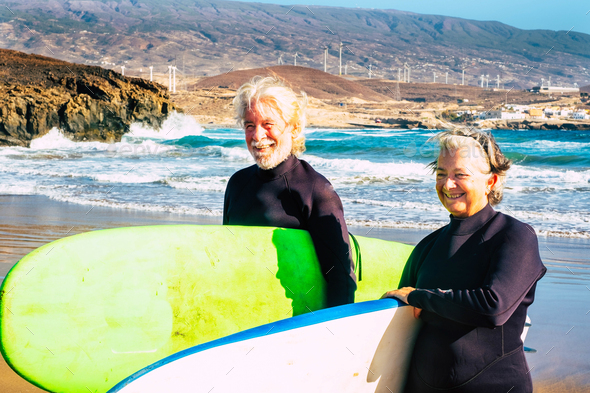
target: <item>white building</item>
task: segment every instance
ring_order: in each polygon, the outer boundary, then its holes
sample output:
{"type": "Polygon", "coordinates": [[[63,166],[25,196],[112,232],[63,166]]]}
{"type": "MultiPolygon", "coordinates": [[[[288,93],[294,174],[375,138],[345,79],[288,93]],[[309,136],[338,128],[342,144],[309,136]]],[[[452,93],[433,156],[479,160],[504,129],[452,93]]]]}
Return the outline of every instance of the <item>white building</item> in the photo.
{"type": "Polygon", "coordinates": [[[501,119],[506,120],[516,120],[525,119],[525,114],[520,112],[502,112],[501,117],[501,119]]]}
{"type": "Polygon", "coordinates": [[[509,104],[505,104],[504,106],[507,110],[512,111],[514,111],[522,113],[529,110],[531,106],[527,105],[521,105],[509,104]]]}
{"type": "Polygon", "coordinates": [[[478,115],[479,119],[484,120],[499,120],[501,117],[501,111],[499,110],[489,110],[491,111],[486,111],[482,112],[478,115]]]}
{"type": "Polygon", "coordinates": [[[483,120],[514,120],[525,119],[525,115],[524,113],[508,111],[494,110],[496,111],[489,111],[480,113],[479,118],[483,120]]]}
{"type": "Polygon", "coordinates": [[[459,111],[456,111],[456,115],[460,117],[460,116],[467,115],[473,115],[477,113],[477,111],[475,110],[463,110],[459,111]]]}
{"type": "Polygon", "coordinates": [[[553,93],[558,94],[562,94],[567,93],[572,94],[579,93],[579,88],[574,88],[555,86],[535,86],[532,90],[533,92],[545,94],[551,94],[553,93]]]}
{"type": "Polygon", "coordinates": [[[590,115],[589,115],[584,111],[577,111],[572,114],[572,118],[575,120],[585,120],[590,119],[590,115]]]}

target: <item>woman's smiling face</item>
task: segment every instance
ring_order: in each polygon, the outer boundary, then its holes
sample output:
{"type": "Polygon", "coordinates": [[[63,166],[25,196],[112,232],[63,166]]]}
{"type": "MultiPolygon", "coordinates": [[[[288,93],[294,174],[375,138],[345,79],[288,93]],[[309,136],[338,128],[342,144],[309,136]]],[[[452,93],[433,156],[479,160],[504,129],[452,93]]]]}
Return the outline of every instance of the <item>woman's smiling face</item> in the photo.
{"type": "Polygon", "coordinates": [[[483,209],[488,203],[488,194],[497,181],[497,175],[489,173],[489,166],[481,150],[471,143],[469,146],[462,147],[456,150],[441,150],[438,158],[436,172],[436,188],[439,199],[445,208],[455,217],[464,218],[471,216],[483,209]]]}

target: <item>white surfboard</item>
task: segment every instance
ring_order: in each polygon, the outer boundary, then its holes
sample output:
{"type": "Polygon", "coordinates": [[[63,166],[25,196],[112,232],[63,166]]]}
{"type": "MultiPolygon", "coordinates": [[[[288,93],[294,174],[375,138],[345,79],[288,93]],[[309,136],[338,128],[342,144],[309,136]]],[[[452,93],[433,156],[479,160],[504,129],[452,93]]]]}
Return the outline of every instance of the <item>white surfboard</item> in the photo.
{"type": "Polygon", "coordinates": [[[267,324],[184,350],[161,360],[132,375],[119,383],[108,392],[128,393],[173,392],[177,393],[192,392],[214,393],[223,392],[372,392],[386,393],[398,392],[403,389],[414,344],[421,323],[414,318],[411,307],[401,305],[394,299],[384,299],[347,305],[319,311],[267,324]]]}

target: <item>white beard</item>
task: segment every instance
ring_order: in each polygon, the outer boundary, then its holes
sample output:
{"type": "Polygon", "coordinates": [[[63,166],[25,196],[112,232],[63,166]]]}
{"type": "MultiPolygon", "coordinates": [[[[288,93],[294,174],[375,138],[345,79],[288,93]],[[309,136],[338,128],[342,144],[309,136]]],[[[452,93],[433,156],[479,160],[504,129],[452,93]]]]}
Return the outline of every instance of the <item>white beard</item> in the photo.
{"type": "Polygon", "coordinates": [[[252,156],[255,160],[257,164],[261,169],[266,170],[273,169],[284,161],[289,157],[291,150],[292,146],[292,142],[290,139],[290,143],[280,144],[280,143],[272,145],[272,146],[268,148],[273,150],[269,153],[261,153],[254,150],[254,147],[261,145],[269,145],[265,141],[258,143],[252,141],[252,145],[249,149],[252,156]]]}

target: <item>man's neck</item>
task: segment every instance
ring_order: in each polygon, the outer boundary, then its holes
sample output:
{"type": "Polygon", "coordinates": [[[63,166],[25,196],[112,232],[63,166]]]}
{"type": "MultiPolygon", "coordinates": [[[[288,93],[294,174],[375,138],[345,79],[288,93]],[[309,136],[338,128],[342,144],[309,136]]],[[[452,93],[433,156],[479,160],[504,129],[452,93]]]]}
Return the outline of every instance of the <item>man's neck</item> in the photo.
{"type": "Polygon", "coordinates": [[[274,167],[269,169],[263,169],[258,166],[257,171],[262,178],[269,179],[275,178],[283,175],[289,171],[298,164],[299,160],[293,155],[289,154],[281,163],[274,167]]]}

